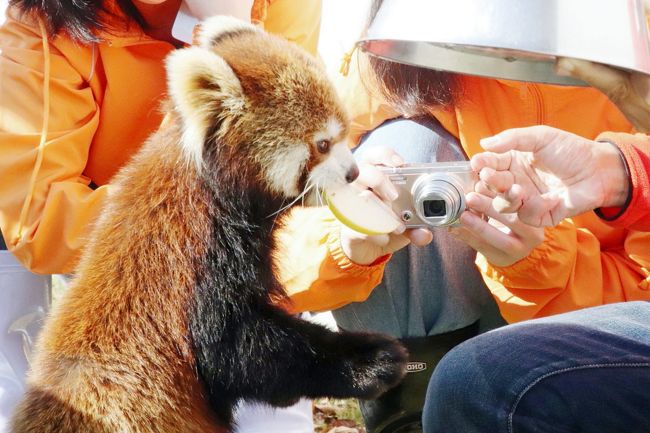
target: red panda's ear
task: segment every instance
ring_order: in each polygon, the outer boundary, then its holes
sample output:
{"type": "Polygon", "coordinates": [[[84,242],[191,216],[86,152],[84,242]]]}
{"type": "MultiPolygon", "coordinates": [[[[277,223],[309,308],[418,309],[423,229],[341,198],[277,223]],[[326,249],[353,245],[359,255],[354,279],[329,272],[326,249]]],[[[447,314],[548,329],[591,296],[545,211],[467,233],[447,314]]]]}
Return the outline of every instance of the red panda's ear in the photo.
{"type": "Polygon", "coordinates": [[[245,100],[239,79],[225,60],[213,52],[199,47],[191,47],[186,49],[177,50],[168,56],[167,61],[168,85],[171,98],[184,123],[183,146],[189,157],[200,166],[202,159],[203,147],[207,130],[232,115],[236,115],[243,108],[245,100]]]}
{"type": "Polygon", "coordinates": [[[207,19],[200,24],[200,28],[198,40],[200,46],[207,49],[211,49],[223,37],[231,34],[233,35],[248,31],[262,31],[252,24],[240,20],[230,16],[217,15],[207,19]]]}

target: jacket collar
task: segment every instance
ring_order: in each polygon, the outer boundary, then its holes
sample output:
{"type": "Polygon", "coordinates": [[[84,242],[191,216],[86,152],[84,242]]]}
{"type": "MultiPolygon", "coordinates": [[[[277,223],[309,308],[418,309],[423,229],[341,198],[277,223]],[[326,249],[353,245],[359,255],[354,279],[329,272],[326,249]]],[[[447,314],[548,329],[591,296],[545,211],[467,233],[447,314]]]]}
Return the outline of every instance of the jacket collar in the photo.
{"type": "Polygon", "coordinates": [[[149,42],[157,42],[155,39],[147,35],[134,20],[127,16],[120,8],[116,0],[106,0],[104,3],[105,10],[102,14],[101,18],[105,28],[97,32],[98,38],[104,43],[113,47],[119,47],[149,42]]]}

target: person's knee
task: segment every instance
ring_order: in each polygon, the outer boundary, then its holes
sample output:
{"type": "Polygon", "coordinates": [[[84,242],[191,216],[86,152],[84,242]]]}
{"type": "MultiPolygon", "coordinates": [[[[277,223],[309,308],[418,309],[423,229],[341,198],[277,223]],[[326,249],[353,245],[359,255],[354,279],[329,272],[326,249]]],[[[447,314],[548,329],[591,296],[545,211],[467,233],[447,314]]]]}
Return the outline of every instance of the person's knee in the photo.
{"type": "Polygon", "coordinates": [[[446,414],[449,407],[463,410],[466,404],[466,397],[470,392],[467,385],[475,382],[479,379],[477,372],[481,369],[474,354],[473,342],[470,341],[453,349],[445,355],[436,367],[430,381],[427,393],[426,409],[446,414]]]}
{"type": "Polygon", "coordinates": [[[522,325],[515,327],[507,327],[480,335],[456,347],[443,358],[434,371],[428,388],[423,418],[424,431],[428,433],[453,431],[474,432],[496,432],[507,431],[507,413],[514,400],[516,392],[522,385],[529,371],[536,368],[535,362],[544,362],[542,357],[538,358],[530,353],[521,353],[519,349],[537,338],[537,329],[522,325]]]}
{"type": "Polygon", "coordinates": [[[466,432],[495,431],[492,415],[497,409],[498,403],[503,392],[501,388],[502,383],[495,368],[501,360],[497,360],[485,352],[485,346],[479,336],[456,347],[445,356],[436,367],[429,384],[423,415],[423,423],[424,431],[430,433],[437,432],[460,431],[466,432]]]}

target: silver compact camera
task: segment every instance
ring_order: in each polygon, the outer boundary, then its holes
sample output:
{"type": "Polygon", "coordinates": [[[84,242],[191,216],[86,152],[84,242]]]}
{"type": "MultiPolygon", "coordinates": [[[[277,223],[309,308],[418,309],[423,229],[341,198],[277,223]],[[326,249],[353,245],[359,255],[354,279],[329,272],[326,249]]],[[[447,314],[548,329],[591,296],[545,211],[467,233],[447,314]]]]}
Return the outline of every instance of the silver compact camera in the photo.
{"type": "Polygon", "coordinates": [[[460,216],[466,207],[465,194],[474,190],[474,185],[478,179],[467,161],[459,162],[444,162],[406,165],[399,167],[380,167],[397,189],[399,196],[392,204],[392,208],[407,228],[430,227],[443,227],[457,225],[460,216]]]}

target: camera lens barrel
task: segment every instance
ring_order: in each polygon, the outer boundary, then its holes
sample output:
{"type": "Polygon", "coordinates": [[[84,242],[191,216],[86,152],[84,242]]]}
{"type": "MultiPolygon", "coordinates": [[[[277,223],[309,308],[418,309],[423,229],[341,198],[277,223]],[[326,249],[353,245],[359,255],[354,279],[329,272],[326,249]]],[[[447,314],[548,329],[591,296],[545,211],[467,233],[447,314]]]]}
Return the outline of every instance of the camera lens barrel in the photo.
{"type": "Polygon", "coordinates": [[[454,224],[458,219],[465,208],[465,203],[464,192],[460,182],[451,173],[431,173],[419,177],[412,187],[413,206],[421,220],[432,226],[446,226],[454,224]],[[440,201],[444,202],[444,207],[441,205],[440,201]],[[440,211],[444,209],[444,214],[440,211]]]}

